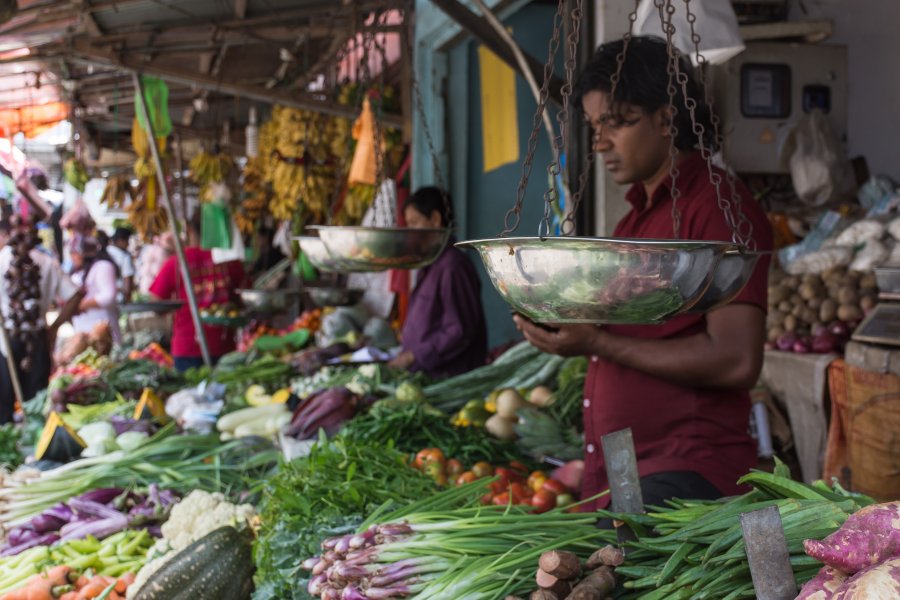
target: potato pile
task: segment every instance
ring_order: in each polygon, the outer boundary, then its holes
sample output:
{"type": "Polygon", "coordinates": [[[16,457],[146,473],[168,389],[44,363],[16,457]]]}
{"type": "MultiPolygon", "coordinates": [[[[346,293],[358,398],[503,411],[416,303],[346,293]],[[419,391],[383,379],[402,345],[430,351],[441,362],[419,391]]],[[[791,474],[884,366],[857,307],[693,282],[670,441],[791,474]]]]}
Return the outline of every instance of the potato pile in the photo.
{"type": "Polygon", "coordinates": [[[858,323],[877,303],[878,289],[874,273],[851,271],[844,267],[833,267],[820,274],[788,275],[780,271],[772,271],[769,278],[768,299],[767,338],[769,343],[782,350],[804,351],[801,347],[804,343],[811,347],[813,339],[828,331],[839,338],[847,336],[858,323]],[[794,349],[795,341],[802,343],[794,349]]]}

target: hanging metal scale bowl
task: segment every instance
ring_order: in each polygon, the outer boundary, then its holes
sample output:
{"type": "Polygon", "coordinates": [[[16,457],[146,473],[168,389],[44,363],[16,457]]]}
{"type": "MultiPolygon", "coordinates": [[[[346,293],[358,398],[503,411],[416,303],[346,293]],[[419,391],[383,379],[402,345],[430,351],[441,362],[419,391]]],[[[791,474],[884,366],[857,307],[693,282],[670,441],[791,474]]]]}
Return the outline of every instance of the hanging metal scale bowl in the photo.
{"type": "Polygon", "coordinates": [[[347,266],[341,261],[332,257],[321,238],[314,236],[297,236],[291,239],[297,240],[302,251],[306,256],[309,261],[316,269],[326,272],[347,272],[347,266]]]}
{"type": "Polygon", "coordinates": [[[732,301],[745,287],[752,275],[758,261],[763,252],[742,252],[738,250],[727,251],[721,258],[713,275],[712,281],[704,294],[687,312],[694,313],[702,313],[710,311],[725,305],[732,301]]]}
{"type": "Polygon", "coordinates": [[[549,323],[644,324],[658,323],[689,309],[700,299],[711,283],[714,271],[722,255],[735,246],[731,243],[695,241],[560,237],[512,237],[459,242],[457,246],[478,249],[493,284],[504,299],[516,310],[536,322],[549,323]]]}
{"type": "Polygon", "coordinates": [[[450,233],[450,229],[387,228],[336,226],[314,226],[333,260],[338,261],[345,272],[375,272],[390,269],[416,269],[426,266],[436,260],[447,243],[450,233]]]}

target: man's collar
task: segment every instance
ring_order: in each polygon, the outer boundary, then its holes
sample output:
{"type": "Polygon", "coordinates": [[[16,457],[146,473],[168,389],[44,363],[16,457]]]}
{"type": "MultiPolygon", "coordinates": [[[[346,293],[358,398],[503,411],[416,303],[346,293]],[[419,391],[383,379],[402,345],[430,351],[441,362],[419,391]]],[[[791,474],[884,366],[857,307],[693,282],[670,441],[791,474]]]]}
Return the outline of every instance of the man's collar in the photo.
{"type": "MultiPolygon", "coordinates": [[[[631,186],[626,193],[625,198],[636,212],[640,213],[658,204],[662,199],[671,197],[671,175],[667,174],[656,189],[648,206],[647,198],[644,185],[639,182],[631,186]]],[[[676,181],[677,189],[683,193],[692,186],[696,178],[705,166],[706,162],[699,151],[691,151],[686,153],[684,157],[678,164],[678,176],[676,181]]]]}

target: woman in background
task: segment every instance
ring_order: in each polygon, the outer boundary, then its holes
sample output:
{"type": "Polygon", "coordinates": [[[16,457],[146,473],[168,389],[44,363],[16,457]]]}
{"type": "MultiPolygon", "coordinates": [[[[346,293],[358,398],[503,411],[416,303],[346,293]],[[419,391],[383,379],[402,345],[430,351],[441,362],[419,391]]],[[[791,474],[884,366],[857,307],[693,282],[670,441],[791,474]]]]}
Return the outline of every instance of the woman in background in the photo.
{"type": "Polygon", "coordinates": [[[89,236],[76,236],[72,241],[70,247],[70,257],[73,265],[72,280],[84,289],[85,294],[79,305],[80,314],[73,317],[72,323],[76,333],[91,333],[94,328],[103,323],[107,323],[114,342],[120,344],[121,338],[118,324],[117,291],[118,268],[96,239],[89,236]]]}
{"type": "MultiPolygon", "coordinates": [[[[402,352],[390,364],[415,371],[424,371],[433,378],[456,375],[484,365],[487,354],[487,328],[480,295],[480,281],[473,264],[463,252],[455,247],[452,238],[436,261],[418,271],[416,286],[411,295],[407,319],[401,333],[402,352]]],[[[409,228],[447,228],[451,222],[449,197],[436,187],[424,187],[415,192],[407,201],[403,211],[409,228]]]]}

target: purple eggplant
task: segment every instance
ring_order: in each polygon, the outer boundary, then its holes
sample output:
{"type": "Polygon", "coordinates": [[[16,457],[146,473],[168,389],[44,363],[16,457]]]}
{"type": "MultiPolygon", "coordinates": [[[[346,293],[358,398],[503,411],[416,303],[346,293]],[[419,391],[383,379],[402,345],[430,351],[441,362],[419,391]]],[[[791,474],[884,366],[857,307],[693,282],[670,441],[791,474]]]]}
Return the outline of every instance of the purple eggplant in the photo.
{"type": "Polygon", "coordinates": [[[128,526],[128,519],[123,515],[118,513],[118,516],[88,521],[84,521],[68,524],[60,530],[61,540],[80,539],[90,535],[98,539],[103,539],[127,528],[128,526]]]}
{"type": "Polygon", "coordinates": [[[30,540],[41,536],[41,534],[34,530],[30,525],[19,527],[17,527],[10,530],[8,535],[6,547],[17,546],[30,540]]]}
{"type": "Polygon", "coordinates": [[[124,490],[117,488],[99,488],[85,493],[78,497],[78,499],[88,500],[102,504],[108,504],[123,493],[124,490]]]}
{"type": "Polygon", "coordinates": [[[66,524],[69,520],[63,520],[45,512],[32,519],[30,523],[36,532],[41,534],[45,533],[58,531],[62,526],[66,524]]]}
{"type": "Polygon", "coordinates": [[[66,504],[60,503],[45,510],[42,514],[50,516],[65,522],[68,522],[75,518],[73,511],[66,504]]]}
{"type": "Polygon", "coordinates": [[[73,498],[68,503],[70,507],[77,515],[102,518],[124,517],[121,512],[102,503],[82,498],[73,498]]]}
{"type": "Polygon", "coordinates": [[[55,533],[49,533],[41,536],[35,537],[27,541],[16,546],[11,546],[1,551],[0,552],[0,557],[10,556],[14,556],[24,551],[34,547],[45,545],[50,545],[61,539],[60,536],[55,533]]]}

